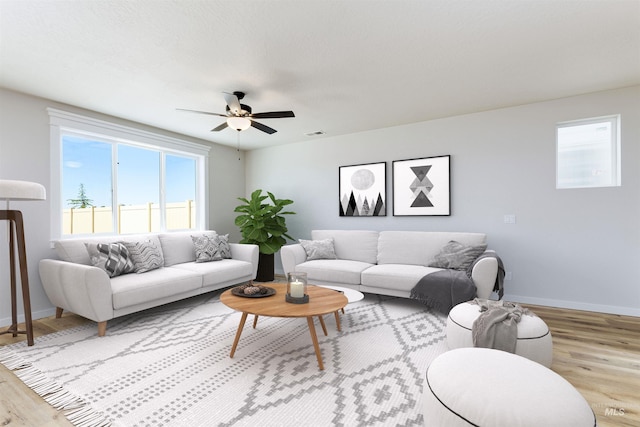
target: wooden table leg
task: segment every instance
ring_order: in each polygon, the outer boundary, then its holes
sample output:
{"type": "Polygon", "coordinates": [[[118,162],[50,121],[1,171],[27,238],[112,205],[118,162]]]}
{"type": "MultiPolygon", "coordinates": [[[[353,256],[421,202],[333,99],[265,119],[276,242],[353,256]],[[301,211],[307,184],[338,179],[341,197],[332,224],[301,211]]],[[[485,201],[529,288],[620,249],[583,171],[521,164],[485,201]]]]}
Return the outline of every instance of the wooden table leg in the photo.
{"type": "Polygon", "coordinates": [[[253,329],[255,329],[257,325],[259,315],[258,317],[258,315],[254,315],[253,325],[253,329]]]}
{"type": "Polygon", "coordinates": [[[337,312],[334,312],[337,328],[338,331],[341,331],[341,325],[340,320],[339,311],[335,311],[337,312]]]}
{"type": "Polygon", "coordinates": [[[233,358],[244,326],[248,315],[248,313],[244,312],[243,311],[240,322],[232,347],[230,354],[230,358],[233,358]]]}
{"type": "Polygon", "coordinates": [[[309,329],[314,347],[316,354],[319,367],[320,370],[324,370],[324,367],[323,363],[320,349],[313,320],[313,317],[309,316],[307,318],[309,329]]]}
{"type": "Polygon", "coordinates": [[[328,336],[327,329],[322,315],[319,315],[318,317],[322,328],[325,336],[328,336]]]}

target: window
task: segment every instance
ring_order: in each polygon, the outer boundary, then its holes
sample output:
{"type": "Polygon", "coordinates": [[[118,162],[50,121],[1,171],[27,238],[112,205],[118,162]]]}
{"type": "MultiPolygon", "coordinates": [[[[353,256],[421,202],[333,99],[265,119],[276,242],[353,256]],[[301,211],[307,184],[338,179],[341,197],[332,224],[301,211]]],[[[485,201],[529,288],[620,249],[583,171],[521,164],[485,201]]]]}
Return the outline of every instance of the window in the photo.
{"type": "Polygon", "coordinates": [[[123,234],[194,229],[204,229],[206,222],[206,178],[208,147],[48,108],[51,124],[52,168],[51,187],[52,213],[52,239],[81,234],[123,234]]]}
{"type": "Polygon", "coordinates": [[[620,115],[557,123],[557,181],[556,185],[557,189],[619,186],[621,185],[620,172],[620,139],[619,135],[620,123],[620,115]]]}

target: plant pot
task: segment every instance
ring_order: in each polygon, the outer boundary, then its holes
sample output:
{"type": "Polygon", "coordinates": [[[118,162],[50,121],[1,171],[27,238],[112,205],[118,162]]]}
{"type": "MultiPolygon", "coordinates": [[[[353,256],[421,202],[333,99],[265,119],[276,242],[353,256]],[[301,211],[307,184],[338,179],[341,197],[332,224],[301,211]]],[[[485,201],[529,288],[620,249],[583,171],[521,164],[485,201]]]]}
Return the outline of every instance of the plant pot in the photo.
{"type": "Polygon", "coordinates": [[[257,274],[255,281],[260,282],[269,282],[274,280],[274,254],[267,254],[259,253],[259,260],[257,274]]]}

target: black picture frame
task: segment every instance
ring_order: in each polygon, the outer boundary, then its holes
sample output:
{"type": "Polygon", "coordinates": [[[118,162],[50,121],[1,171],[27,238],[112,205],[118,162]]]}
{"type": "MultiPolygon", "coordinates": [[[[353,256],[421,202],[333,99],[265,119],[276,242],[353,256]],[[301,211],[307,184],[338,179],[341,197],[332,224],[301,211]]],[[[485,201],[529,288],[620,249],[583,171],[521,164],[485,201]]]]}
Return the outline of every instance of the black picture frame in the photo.
{"type": "Polygon", "coordinates": [[[451,215],[450,155],[401,160],[392,161],[393,216],[447,216],[451,215]]]}
{"type": "Polygon", "coordinates": [[[386,216],[386,162],[372,163],[343,166],[339,166],[339,216],[344,217],[351,217],[362,216],[377,217],[386,216]]]}

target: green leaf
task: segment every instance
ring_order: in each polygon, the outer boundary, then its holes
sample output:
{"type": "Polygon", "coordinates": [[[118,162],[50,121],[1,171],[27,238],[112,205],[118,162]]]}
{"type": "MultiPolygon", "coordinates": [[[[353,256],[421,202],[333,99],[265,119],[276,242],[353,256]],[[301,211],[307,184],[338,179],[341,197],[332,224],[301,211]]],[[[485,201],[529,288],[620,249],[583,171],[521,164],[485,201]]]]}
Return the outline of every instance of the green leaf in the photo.
{"type": "Polygon", "coordinates": [[[250,243],[259,245],[260,252],[264,254],[272,254],[278,251],[282,246],[286,244],[286,239],[294,240],[287,234],[287,230],[285,219],[282,215],[291,215],[296,213],[292,211],[283,212],[283,207],[294,203],[289,199],[277,199],[271,192],[267,192],[267,195],[262,195],[262,190],[259,189],[252,192],[249,199],[240,197],[237,199],[244,203],[234,208],[234,212],[241,213],[235,219],[235,225],[239,227],[242,235],[241,243],[250,243]]]}

